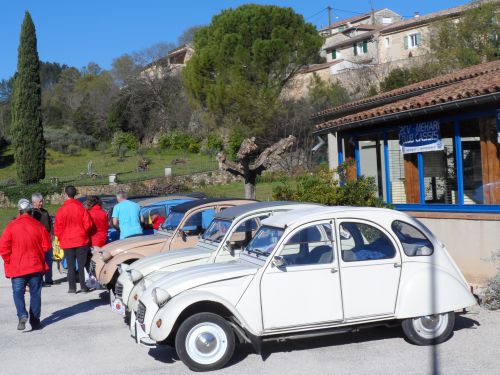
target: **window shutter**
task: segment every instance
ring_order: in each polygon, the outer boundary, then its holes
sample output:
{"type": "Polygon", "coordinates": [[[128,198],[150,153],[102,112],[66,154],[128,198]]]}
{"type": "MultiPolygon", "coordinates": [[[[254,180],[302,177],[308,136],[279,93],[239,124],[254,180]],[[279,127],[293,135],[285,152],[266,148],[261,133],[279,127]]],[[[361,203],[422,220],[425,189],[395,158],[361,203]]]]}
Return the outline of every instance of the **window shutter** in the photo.
{"type": "Polygon", "coordinates": [[[366,41],[363,41],[363,46],[362,44],[363,52],[363,53],[367,53],[368,47],[368,41],[364,40],[366,41]]]}
{"type": "Polygon", "coordinates": [[[409,44],[407,43],[409,43],[408,38],[408,36],[404,36],[404,49],[408,49],[409,48],[409,44]]]}
{"type": "Polygon", "coordinates": [[[354,52],[354,56],[357,56],[358,54],[357,48],[357,44],[355,43],[353,44],[354,52]]]}
{"type": "Polygon", "coordinates": [[[332,58],[334,61],[337,57],[337,52],[334,48],[334,50],[332,50],[332,58]]]}
{"type": "Polygon", "coordinates": [[[421,33],[417,33],[416,36],[416,45],[419,46],[421,45],[421,33]]]}

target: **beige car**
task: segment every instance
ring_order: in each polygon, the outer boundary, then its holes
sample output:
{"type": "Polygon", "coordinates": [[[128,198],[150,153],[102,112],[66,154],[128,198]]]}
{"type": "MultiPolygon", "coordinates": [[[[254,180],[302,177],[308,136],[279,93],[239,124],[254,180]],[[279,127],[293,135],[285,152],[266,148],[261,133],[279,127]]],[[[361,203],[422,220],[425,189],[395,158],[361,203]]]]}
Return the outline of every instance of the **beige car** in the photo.
{"type": "Polygon", "coordinates": [[[150,235],[133,237],[109,243],[94,253],[90,265],[90,273],[96,276],[101,286],[112,289],[118,276],[117,266],[122,263],[128,264],[147,256],[176,249],[181,249],[195,246],[204,230],[208,227],[215,214],[229,207],[251,203],[255,201],[243,199],[212,199],[208,198],[191,201],[173,207],[165,222],[156,234],[150,235]]]}

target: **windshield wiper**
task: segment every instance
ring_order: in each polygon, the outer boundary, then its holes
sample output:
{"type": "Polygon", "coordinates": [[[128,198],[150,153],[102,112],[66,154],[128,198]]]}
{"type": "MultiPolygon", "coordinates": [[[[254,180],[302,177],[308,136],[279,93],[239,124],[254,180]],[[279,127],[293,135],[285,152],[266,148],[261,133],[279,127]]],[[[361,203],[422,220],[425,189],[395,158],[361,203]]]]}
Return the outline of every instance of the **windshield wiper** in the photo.
{"type": "Polygon", "coordinates": [[[259,249],[247,249],[245,250],[249,253],[253,253],[257,255],[258,256],[267,256],[268,254],[259,249]]]}

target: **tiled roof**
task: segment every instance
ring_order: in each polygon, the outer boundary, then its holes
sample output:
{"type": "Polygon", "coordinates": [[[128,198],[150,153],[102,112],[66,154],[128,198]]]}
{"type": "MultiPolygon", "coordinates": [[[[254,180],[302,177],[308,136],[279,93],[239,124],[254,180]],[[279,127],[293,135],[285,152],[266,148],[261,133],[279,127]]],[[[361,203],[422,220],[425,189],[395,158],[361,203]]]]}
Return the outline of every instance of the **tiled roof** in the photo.
{"type": "Polygon", "coordinates": [[[346,24],[349,23],[356,22],[366,18],[370,17],[371,13],[371,12],[366,13],[361,15],[358,15],[332,23],[329,27],[325,27],[319,31],[326,31],[330,29],[333,29],[346,24]]]}
{"type": "Polygon", "coordinates": [[[365,32],[354,37],[345,39],[334,43],[328,44],[323,47],[324,50],[329,50],[334,48],[338,48],[346,46],[352,46],[352,44],[358,42],[369,39],[376,33],[376,30],[371,31],[365,32]]]}
{"type": "MultiPolygon", "coordinates": [[[[437,87],[433,90],[405,99],[394,101],[394,102],[324,122],[316,126],[316,130],[320,130],[351,123],[405,111],[419,109],[449,102],[500,92],[500,61],[487,63],[478,65],[439,77],[432,80],[425,81],[429,86],[434,82],[437,87]],[[450,84],[439,87],[439,82],[446,82],[450,84]]],[[[409,87],[416,87],[412,85],[397,90],[408,90],[409,87]]]]}
{"type": "Polygon", "coordinates": [[[418,25],[427,23],[442,18],[447,17],[451,17],[459,15],[465,11],[471,8],[478,6],[478,3],[473,3],[446,9],[436,12],[416,17],[411,18],[406,20],[394,23],[388,26],[381,30],[381,34],[385,34],[399,30],[417,26],[418,25]]]}
{"type": "Polygon", "coordinates": [[[475,77],[495,70],[500,75],[500,60],[473,66],[457,71],[442,75],[438,77],[423,81],[373,96],[362,99],[331,108],[315,114],[310,118],[315,119],[326,116],[333,117],[337,112],[344,113],[347,109],[351,112],[355,111],[357,107],[365,106],[371,104],[376,105],[376,103],[393,98],[397,101],[397,97],[407,94],[415,93],[416,96],[419,92],[446,85],[475,77]]]}

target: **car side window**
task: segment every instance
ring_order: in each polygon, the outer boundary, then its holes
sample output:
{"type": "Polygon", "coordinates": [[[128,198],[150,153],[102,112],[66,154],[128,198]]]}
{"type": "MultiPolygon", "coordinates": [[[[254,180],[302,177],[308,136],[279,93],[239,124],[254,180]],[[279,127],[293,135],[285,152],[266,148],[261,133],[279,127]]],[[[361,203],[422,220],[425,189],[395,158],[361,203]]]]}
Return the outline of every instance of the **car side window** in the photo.
{"type": "Polygon", "coordinates": [[[408,256],[427,256],[432,255],[434,249],[431,241],[418,229],[412,225],[402,221],[396,220],[391,225],[392,229],[401,243],[403,248],[404,253],[408,256]]]}
{"type": "Polygon", "coordinates": [[[215,209],[211,208],[195,213],[187,220],[182,229],[188,235],[197,235],[203,233],[208,226],[215,215],[215,209]]]}
{"type": "Polygon", "coordinates": [[[257,218],[251,218],[244,221],[237,226],[234,231],[231,235],[230,241],[235,242],[239,248],[244,248],[251,240],[259,227],[259,223],[257,218]]]}
{"type": "Polygon", "coordinates": [[[367,224],[355,222],[341,222],[339,229],[342,261],[347,262],[386,259],[390,259],[395,256],[396,250],[388,237],[381,231],[375,227],[367,224]]]}
{"type": "Polygon", "coordinates": [[[333,239],[331,226],[328,224],[318,224],[305,227],[294,234],[284,245],[280,253],[286,265],[290,266],[297,265],[330,264],[333,260],[333,239]]]}

